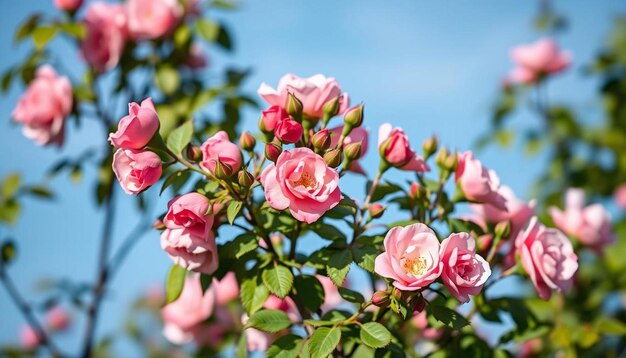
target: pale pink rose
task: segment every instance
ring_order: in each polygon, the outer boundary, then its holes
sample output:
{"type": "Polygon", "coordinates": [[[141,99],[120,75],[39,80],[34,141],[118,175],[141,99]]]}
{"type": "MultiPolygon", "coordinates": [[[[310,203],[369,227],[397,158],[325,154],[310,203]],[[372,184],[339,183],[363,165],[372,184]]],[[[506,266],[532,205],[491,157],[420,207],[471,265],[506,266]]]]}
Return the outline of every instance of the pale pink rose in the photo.
{"type": "Polygon", "coordinates": [[[320,275],[315,275],[322,285],[324,290],[324,301],[322,307],[322,311],[329,311],[335,308],[344,301],[339,293],[338,288],[332,281],[331,279],[326,276],[320,275]]]}
{"type": "Polygon", "coordinates": [[[69,326],[70,322],[70,316],[64,308],[60,306],[55,306],[49,310],[46,315],[46,323],[49,328],[56,331],[63,330],[69,326]]]}
{"type": "Polygon", "coordinates": [[[440,259],[440,244],[434,231],[422,223],[399,227],[394,227],[388,232],[384,240],[385,251],[375,258],[375,271],[378,275],[394,280],[393,285],[401,290],[414,291],[427,286],[439,277],[443,269],[443,263],[440,259]]]}
{"type": "Polygon", "coordinates": [[[217,303],[219,305],[225,305],[239,296],[239,286],[235,276],[234,272],[228,272],[221,280],[213,279],[213,283],[212,283],[215,287],[217,303]]]}
{"type": "Polygon", "coordinates": [[[389,163],[402,170],[421,172],[429,171],[430,169],[426,163],[411,147],[407,136],[401,128],[393,128],[390,123],[385,123],[379,127],[378,146],[384,159],[389,163]]]}
{"type": "Polygon", "coordinates": [[[516,197],[511,188],[507,186],[500,186],[497,191],[505,199],[505,210],[499,208],[490,204],[471,204],[472,209],[476,215],[488,223],[495,224],[508,220],[512,226],[508,237],[515,238],[519,232],[526,226],[532,216],[534,215],[536,202],[534,199],[529,202],[523,201],[516,197]]]}
{"type": "Polygon", "coordinates": [[[504,84],[503,87],[506,88],[512,84],[522,84],[529,85],[535,83],[538,79],[538,74],[532,70],[521,67],[516,67],[510,71],[508,75],[504,80],[504,84]]]}
{"type": "Polygon", "coordinates": [[[574,275],[578,268],[578,259],[569,240],[561,231],[553,228],[547,228],[538,221],[537,217],[533,217],[525,231],[519,233],[515,243],[516,249],[520,256],[522,265],[529,276],[540,298],[547,300],[551,297],[551,289],[559,292],[566,291],[572,286],[574,275]]]}
{"type": "Polygon", "coordinates": [[[181,344],[189,342],[194,338],[194,331],[208,318],[212,315],[216,299],[215,296],[215,290],[211,287],[203,292],[199,273],[191,273],[185,280],[184,288],[177,300],[170,303],[163,307],[161,313],[164,323],[164,336],[171,342],[177,344],[181,344]]]}
{"type": "Polygon", "coordinates": [[[330,77],[328,78],[323,75],[318,74],[308,78],[302,78],[292,74],[287,74],[280,79],[276,90],[264,83],[262,83],[257,92],[268,104],[285,107],[287,103],[289,93],[291,93],[302,102],[305,116],[318,119],[323,117],[324,112],[323,108],[326,103],[340,96],[340,106],[338,114],[342,114],[349,106],[349,98],[347,94],[342,92],[340,87],[335,78],[330,77]]]}
{"type": "Polygon", "coordinates": [[[77,10],[82,4],[84,0],[54,0],[54,4],[58,9],[72,12],[77,10]]]}
{"type": "Polygon", "coordinates": [[[228,134],[224,131],[219,131],[202,144],[201,149],[203,156],[201,166],[213,173],[215,172],[215,167],[218,159],[223,163],[231,166],[233,173],[236,173],[241,167],[243,159],[241,152],[238,146],[229,141],[228,134]]]}
{"type": "Polygon", "coordinates": [[[479,160],[475,159],[471,150],[458,154],[458,163],[455,175],[455,180],[462,190],[466,198],[471,201],[478,203],[487,203],[500,210],[507,210],[506,205],[506,200],[499,191],[500,187],[500,182],[496,172],[485,167],[479,160]]]}
{"type": "Polygon", "coordinates": [[[159,119],[151,98],[147,98],[141,102],[141,105],[134,102],[129,103],[128,108],[129,114],[120,120],[117,131],[109,134],[109,140],[111,144],[119,148],[130,149],[140,149],[146,146],[157,131],[159,127],[159,119]]]}
{"type": "Polygon", "coordinates": [[[615,191],[614,195],[614,199],[618,206],[623,209],[626,209],[626,184],[621,184],[615,191]]]}
{"type": "Polygon", "coordinates": [[[544,38],[532,44],[519,46],[511,50],[510,56],[517,66],[510,76],[510,80],[516,83],[530,84],[538,80],[541,76],[558,73],[568,68],[571,62],[571,57],[569,53],[561,51],[555,41],[549,38],[544,38]]]}
{"type": "Polygon", "coordinates": [[[27,349],[34,349],[40,344],[40,340],[37,334],[33,328],[29,325],[24,325],[20,331],[20,341],[22,346],[27,349]]]}
{"type": "Polygon", "coordinates": [[[20,98],[12,114],[15,121],[23,125],[23,134],[28,138],[33,140],[39,145],[55,144],[60,147],[63,143],[65,118],[71,113],[73,101],[72,87],[68,78],[64,76],[58,76],[52,67],[48,65],[44,65],[37,70],[35,78],[29,85],[26,91],[20,98]]]}
{"type": "Polygon", "coordinates": [[[298,322],[301,318],[299,311],[296,304],[290,297],[286,297],[282,299],[272,294],[271,293],[263,305],[263,308],[268,309],[276,310],[280,310],[286,313],[288,317],[292,322],[298,322]]]}
{"type": "Polygon", "coordinates": [[[262,173],[260,179],[265,191],[265,196],[270,206],[277,210],[283,210],[289,208],[294,218],[309,224],[318,220],[324,213],[337,205],[342,197],[339,187],[339,177],[336,171],[326,165],[322,157],[316,154],[308,148],[303,147],[283,151],[276,162],[266,167],[262,173]]]}
{"type": "Polygon", "coordinates": [[[118,149],[113,156],[113,160],[112,167],[117,179],[124,191],[128,194],[138,194],[145,190],[155,183],[159,180],[162,172],[161,160],[157,154],[149,151],[142,151],[127,149],[118,149]]]}
{"type": "Polygon", "coordinates": [[[88,5],[86,17],[83,21],[87,29],[85,38],[81,41],[81,52],[82,56],[90,66],[101,72],[109,70],[115,67],[118,63],[123,51],[126,42],[127,34],[127,18],[123,5],[119,4],[111,4],[103,2],[95,2],[88,5]]]}
{"type": "MultiPolygon", "coordinates": [[[[360,142],[361,144],[361,151],[360,158],[363,158],[367,152],[368,144],[369,130],[365,129],[361,127],[356,127],[351,130],[348,136],[344,140],[344,145],[360,142]]],[[[334,134],[331,137],[331,143],[330,147],[332,148],[337,146],[341,135],[343,130],[343,126],[333,128],[329,131],[334,134]]],[[[359,160],[355,160],[350,163],[348,170],[357,173],[361,174],[366,175],[365,171],[358,161],[359,160]]]]}
{"type": "Polygon", "coordinates": [[[263,111],[262,110],[261,122],[262,126],[261,130],[268,132],[273,132],[278,122],[279,122],[285,119],[291,119],[289,115],[282,106],[274,105],[263,111]]]}
{"type": "Polygon", "coordinates": [[[610,215],[601,204],[593,204],[585,207],[585,192],[581,189],[569,188],[566,193],[566,204],[564,212],[556,207],[550,207],[549,212],[556,227],[573,237],[599,254],[603,254],[605,247],[615,242],[616,238],[612,228],[610,215]]]}
{"type": "Polygon", "coordinates": [[[130,36],[134,39],[152,39],[159,38],[171,32],[176,26],[183,15],[183,9],[178,0],[127,0],[126,7],[128,19],[128,28],[130,36]]]}
{"type": "MultiPolygon", "coordinates": [[[[269,347],[272,341],[274,336],[270,334],[264,332],[253,328],[248,328],[245,330],[246,336],[247,350],[251,352],[259,351],[260,352],[265,352],[269,347]]],[[[249,318],[247,314],[243,314],[241,321],[244,326],[248,322],[249,318]]]]}
{"type": "Polygon", "coordinates": [[[303,133],[303,126],[296,121],[289,118],[279,120],[276,124],[274,133],[276,138],[277,138],[283,143],[289,144],[298,142],[301,138],[303,133]]]}
{"type": "Polygon", "coordinates": [[[213,215],[207,214],[210,204],[207,198],[197,193],[189,193],[175,198],[170,201],[168,211],[164,219],[165,229],[161,235],[161,246],[175,263],[189,270],[209,274],[213,273],[218,267],[217,245],[212,231],[213,215]]]}
{"type": "Polygon", "coordinates": [[[467,303],[470,299],[470,295],[476,295],[480,293],[482,287],[489,277],[491,273],[490,265],[480,255],[476,254],[475,240],[466,233],[454,233],[441,242],[440,255],[441,260],[444,264],[441,276],[443,283],[453,296],[462,303],[467,303]]]}

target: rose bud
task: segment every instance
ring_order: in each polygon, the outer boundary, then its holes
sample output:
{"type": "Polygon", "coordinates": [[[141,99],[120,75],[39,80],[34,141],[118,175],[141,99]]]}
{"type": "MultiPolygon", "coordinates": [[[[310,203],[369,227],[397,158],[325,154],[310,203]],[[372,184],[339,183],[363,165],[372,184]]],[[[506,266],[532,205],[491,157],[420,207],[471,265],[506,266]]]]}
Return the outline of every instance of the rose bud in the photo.
{"type": "Polygon", "coordinates": [[[369,206],[369,213],[372,218],[380,218],[383,214],[385,210],[385,207],[378,203],[374,203],[369,206]]]}
{"type": "Polygon", "coordinates": [[[231,175],[236,172],[241,168],[243,160],[241,152],[237,145],[229,141],[228,134],[224,131],[219,131],[203,143],[201,147],[203,154],[203,158],[200,166],[215,174],[215,167],[218,160],[229,165],[231,170],[230,173],[231,175]]]}
{"type": "Polygon", "coordinates": [[[255,179],[253,175],[247,171],[243,170],[238,173],[238,182],[240,186],[246,188],[250,188],[254,183],[255,179]]]}
{"type": "Polygon", "coordinates": [[[303,109],[303,105],[301,101],[292,93],[288,93],[288,99],[286,105],[286,112],[297,120],[301,119],[302,117],[303,109]]]}
{"type": "Polygon", "coordinates": [[[159,130],[159,120],[153,103],[151,98],[147,98],[139,104],[133,102],[129,103],[129,114],[120,120],[117,131],[109,134],[109,142],[116,147],[126,149],[140,149],[147,145],[153,136],[159,130]]]}
{"type": "Polygon", "coordinates": [[[276,124],[274,133],[276,137],[283,143],[289,144],[298,142],[301,138],[303,133],[303,129],[302,125],[298,122],[294,120],[290,119],[283,119],[276,124]]]}
{"type": "Polygon", "coordinates": [[[342,162],[342,160],[343,160],[341,151],[337,148],[329,151],[324,154],[323,158],[329,167],[335,168],[339,166],[342,162]]]}
{"type": "Polygon", "coordinates": [[[427,159],[438,150],[438,141],[436,136],[432,136],[424,141],[422,145],[423,150],[425,159],[427,159]]]}
{"type": "Polygon", "coordinates": [[[239,141],[240,147],[246,151],[250,152],[253,151],[256,144],[256,140],[249,131],[244,131],[241,136],[239,141]]]}
{"type": "Polygon", "coordinates": [[[385,123],[379,127],[379,153],[385,164],[401,169],[399,170],[422,172],[430,170],[426,163],[411,147],[407,136],[401,128],[393,128],[391,124],[385,123]]]}
{"type": "Polygon", "coordinates": [[[360,127],[363,121],[363,113],[364,105],[360,104],[351,108],[345,113],[344,118],[345,127],[353,128],[360,127]]]}
{"type": "Polygon", "coordinates": [[[276,161],[282,152],[282,146],[273,142],[270,142],[266,144],[265,149],[265,155],[267,159],[273,162],[277,162],[276,161]]]}
{"type": "Polygon", "coordinates": [[[164,230],[166,228],[162,220],[160,219],[156,219],[152,226],[153,226],[154,229],[159,230],[164,230]]]}
{"type": "Polygon", "coordinates": [[[277,123],[284,119],[288,119],[289,115],[284,108],[280,106],[275,105],[263,111],[259,123],[259,127],[261,131],[265,133],[269,133],[273,132],[277,123]]]}
{"type": "Polygon", "coordinates": [[[411,182],[409,194],[412,199],[416,200],[420,198],[424,192],[424,191],[423,187],[419,184],[415,182],[413,182],[412,184],[411,182]]]}
{"type": "Polygon", "coordinates": [[[215,163],[214,174],[218,179],[226,179],[232,176],[233,174],[233,170],[232,166],[218,159],[215,163]]]}
{"type": "Polygon", "coordinates": [[[445,164],[446,160],[448,157],[449,153],[446,147],[442,147],[437,154],[435,158],[435,161],[437,165],[441,168],[445,168],[445,164]]]}
{"type": "Polygon", "coordinates": [[[189,144],[186,149],[186,154],[188,159],[193,162],[196,162],[202,159],[202,150],[198,147],[192,144],[189,144]]]}
{"type": "Polygon", "coordinates": [[[378,307],[382,308],[386,307],[390,304],[389,293],[384,291],[378,291],[373,294],[373,295],[371,299],[372,304],[378,307]]]}
{"type": "Polygon", "coordinates": [[[458,164],[458,160],[457,153],[451,153],[445,160],[443,164],[444,168],[449,171],[453,172],[455,171],[458,164]]]}
{"type": "Polygon", "coordinates": [[[52,330],[57,331],[63,330],[69,327],[71,320],[71,318],[69,314],[63,307],[59,306],[55,306],[49,310],[46,315],[46,323],[48,327],[52,330]]]}
{"type": "Polygon", "coordinates": [[[361,154],[362,146],[360,142],[355,142],[357,143],[351,143],[344,146],[344,148],[343,153],[347,160],[350,161],[356,160],[360,158],[361,154]]]}
{"type": "Polygon", "coordinates": [[[421,312],[425,309],[426,305],[426,302],[421,295],[417,296],[411,301],[412,310],[415,312],[421,312]]]}
{"type": "Polygon", "coordinates": [[[319,151],[324,151],[328,149],[330,147],[331,143],[331,134],[327,129],[323,129],[314,134],[311,139],[312,144],[315,149],[319,151]]]}
{"type": "Polygon", "coordinates": [[[508,237],[510,233],[511,229],[511,225],[509,220],[504,220],[506,221],[499,222],[496,226],[494,231],[496,236],[502,238],[508,237]]]}
{"type": "Polygon", "coordinates": [[[70,12],[75,12],[82,5],[83,1],[84,0],[54,0],[54,4],[58,9],[63,10],[70,12]]]}
{"type": "Polygon", "coordinates": [[[326,122],[331,118],[335,116],[339,113],[340,107],[341,96],[336,96],[336,97],[325,103],[323,107],[324,117],[326,122]]]}

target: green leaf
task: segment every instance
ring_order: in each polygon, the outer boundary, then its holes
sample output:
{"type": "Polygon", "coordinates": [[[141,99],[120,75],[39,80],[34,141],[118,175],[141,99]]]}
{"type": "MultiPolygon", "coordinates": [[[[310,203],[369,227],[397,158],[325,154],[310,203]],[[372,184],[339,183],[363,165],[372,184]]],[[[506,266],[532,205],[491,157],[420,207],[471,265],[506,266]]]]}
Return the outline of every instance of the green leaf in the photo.
{"type": "Polygon", "coordinates": [[[237,341],[237,343],[235,351],[235,358],[246,358],[248,357],[247,344],[247,336],[245,331],[242,333],[237,341]]]}
{"type": "Polygon", "coordinates": [[[280,298],[283,298],[287,296],[291,290],[293,284],[294,278],[292,273],[290,269],[284,266],[274,264],[274,266],[264,270],[262,274],[262,278],[263,282],[268,289],[274,294],[280,298]]]}
{"type": "Polygon", "coordinates": [[[345,235],[339,230],[335,227],[331,225],[323,223],[321,223],[313,227],[313,231],[317,234],[322,238],[330,240],[341,240],[345,241],[346,239],[345,235]]]}
{"type": "Polygon", "coordinates": [[[31,34],[35,47],[39,50],[43,49],[54,37],[56,34],[58,29],[56,27],[48,26],[41,26],[34,29],[31,34]]]}
{"type": "Polygon", "coordinates": [[[54,196],[50,190],[46,187],[42,186],[29,186],[22,189],[28,194],[37,197],[41,198],[50,199],[54,196]]]}
{"type": "Polygon", "coordinates": [[[294,284],[295,295],[299,298],[304,306],[312,312],[317,312],[323,303],[325,294],[322,284],[320,282],[316,277],[308,275],[300,275],[295,277],[294,284]]]}
{"type": "Polygon", "coordinates": [[[210,6],[212,7],[219,8],[225,10],[233,10],[238,8],[239,4],[235,2],[227,0],[212,0],[210,6]]]}
{"type": "Polygon", "coordinates": [[[16,42],[20,42],[29,35],[30,35],[33,30],[38,24],[42,16],[41,14],[37,13],[27,18],[19,27],[16,32],[15,39],[16,42]]]}
{"type": "Polygon", "coordinates": [[[2,263],[8,263],[12,261],[15,257],[16,253],[16,247],[13,241],[7,241],[2,244],[0,251],[1,255],[0,256],[2,263]]]}
{"type": "Polygon", "coordinates": [[[241,209],[243,204],[242,202],[233,200],[229,204],[227,210],[227,217],[229,224],[233,225],[232,224],[237,216],[241,209]]]}
{"type": "Polygon", "coordinates": [[[71,22],[69,23],[63,23],[59,25],[61,30],[66,33],[78,39],[83,39],[86,35],[86,29],[85,25],[81,23],[71,22]]]}
{"type": "Polygon", "coordinates": [[[341,338],[341,329],[338,327],[321,327],[316,329],[309,339],[308,344],[309,349],[313,357],[326,357],[332,353],[335,349],[339,343],[341,338]]]}
{"type": "Polygon", "coordinates": [[[254,328],[270,333],[274,333],[280,331],[289,327],[292,323],[285,312],[280,310],[261,310],[251,315],[245,327],[250,327],[254,328]]]}
{"type": "Polygon", "coordinates": [[[169,149],[177,155],[180,155],[182,152],[190,142],[192,138],[194,128],[192,120],[189,120],[177,128],[172,131],[167,138],[166,144],[169,149]]]}
{"type": "Polygon", "coordinates": [[[10,199],[16,194],[20,186],[21,182],[21,177],[19,173],[12,173],[5,177],[2,183],[2,191],[1,189],[2,196],[5,200],[10,199]]]}
{"type": "Polygon", "coordinates": [[[471,323],[463,316],[456,311],[451,309],[444,306],[436,305],[428,305],[427,308],[437,320],[441,322],[451,328],[458,330],[471,323]]]}
{"type": "Polygon", "coordinates": [[[166,287],[166,302],[170,303],[176,300],[180,295],[184,287],[185,280],[187,272],[186,269],[174,263],[171,267],[167,276],[166,287]]]}
{"type": "Polygon", "coordinates": [[[291,334],[287,334],[289,335],[282,336],[275,340],[272,344],[268,349],[266,353],[266,358],[295,358],[299,356],[300,346],[302,339],[301,337],[291,334]]]}
{"type": "Polygon", "coordinates": [[[184,169],[175,172],[168,176],[165,180],[161,188],[159,195],[160,195],[170,186],[176,183],[174,187],[178,186],[180,188],[186,182],[190,175],[190,171],[188,169],[184,169]]]}
{"type": "Polygon", "coordinates": [[[602,317],[596,321],[595,327],[597,331],[603,334],[610,335],[626,335],[626,324],[613,318],[607,317],[602,317]]]}
{"type": "Polygon", "coordinates": [[[391,339],[391,334],[384,326],[379,323],[375,322],[369,322],[362,325],[360,333],[360,337],[363,342],[370,347],[375,348],[381,348],[386,346],[390,343],[391,339]]]}
{"type": "Polygon", "coordinates": [[[328,275],[336,286],[341,287],[350,269],[350,265],[352,261],[352,256],[350,250],[342,250],[333,254],[330,258],[329,262],[327,266],[327,271],[328,275]]]}
{"type": "Polygon", "coordinates": [[[357,292],[344,287],[338,287],[338,291],[341,297],[347,301],[349,302],[361,304],[365,302],[364,296],[357,292]]]}
{"type": "Polygon", "coordinates": [[[266,286],[262,282],[260,277],[257,276],[255,270],[251,274],[254,276],[243,279],[241,283],[241,299],[242,305],[248,314],[251,315],[262,307],[270,293],[266,286]]]}
{"type": "Polygon", "coordinates": [[[258,248],[258,244],[259,240],[255,233],[245,233],[238,236],[231,241],[225,244],[220,252],[220,256],[221,255],[238,259],[244,255],[258,248]]]}
{"type": "Polygon", "coordinates": [[[4,222],[11,225],[16,223],[18,218],[21,211],[21,207],[19,203],[13,200],[10,200],[0,204],[0,221],[4,222]]]}
{"type": "Polygon", "coordinates": [[[366,246],[364,247],[356,248],[352,248],[352,252],[354,259],[358,266],[369,272],[373,272],[374,270],[375,259],[378,254],[380,254],[379,250],[374,247],[370,246],[366,246]]]}
{"type": "MultiPolygon", "coordinates": [[[[401,191],[402,191],[402,187],[398,185],[391,183],[387,182],[383,182],[378,184],[371,198],[371,202],[376,202],[381,200],[388,195],[401,191]]],[[[366,185],[366,192],[369,192],[370,188],[371,188],[372,182],[368,181],[366,185]]]]}
{"type": "Polygon", "coordinates": [[[162,65],[157,67],[155,79],[157,85],[165,95],[170,95],[176,92],[180,85],[181,80],[180,75],[176,69],[170,65],[162,65]]]}
{"type": "Polygon", "coordinates": [[[202,18],[196,21],[196,28],[201,37],[203,37],[206,41],[211,42],[216,41],[219,35],[220,31],[220,25],[216,22],[206,18],[202,18]]]}

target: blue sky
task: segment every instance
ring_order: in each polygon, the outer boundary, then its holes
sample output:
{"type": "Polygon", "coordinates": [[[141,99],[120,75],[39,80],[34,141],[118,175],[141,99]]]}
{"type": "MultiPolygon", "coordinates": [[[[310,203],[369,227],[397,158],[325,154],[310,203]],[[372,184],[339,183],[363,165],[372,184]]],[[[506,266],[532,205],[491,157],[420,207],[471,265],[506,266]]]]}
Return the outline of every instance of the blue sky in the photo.
{"type": "MultiPolygon", "coordinates": [[[[218,69],[230,63],[242,67],[253,66],[254,72],[244,87],[252,94],[263,80],[274,87],[282,75],[290,71],[304,77],[319,73],[337,78],[354,103],[365,102],[366,126],[372,130],[374,143],[377,126],[386,121],[403,127],[416,147],[429,135],[438,134],[440,142],[460,150],[469,149],[479,135],[487,131],[490,111],[501,78],[511,67],[508,52],[513,45],[535,41],[539,35],[530,28],[538,1],[394,1],[393,6],[381,1],[257,1],[247,0],[239,11],[215,14],[232,26],[236,52],[232,57],[214,48],[207,49],[213,66],[218,69]]],[[[35,288],[37,280],[42,277],[57,278],[68,276],[80,281],[93,280],[101,218],[92,199],[91,182],[95,173],[87,172],[81,184],[72,184],[64,175],[49,182],[58,194],[54,203],[26,200],[23,214],[16,227],[0,229],[0,237],[11,236],[19,242],[20,252],[10,271],[22,291],[34,300],[40,297],[35,288]]],[[[583,75],[579,67],[591,60],[610,29],[613,16],[626,10],[626,3],[615,0],[597,1],[570,0],[556,2],[556,8],[569,18],[570,28],[557,39],[574,54],[575,67],[550,84],[550,99],[574,106],[589,121],[598,120],[599,103],[593,96],[597,84],[583,75]]],[[[11,124],[9,116],[22,89],[14,88],[0,100],[0,176],[12,171],[21,171],[28,183],[42,182],[46,170],[61,156],[78,152],[81,148],[101,142],[105,134],[95,122],[85,121],[79,129],[71,127],[63,150],[36,147],[21,135],[20,128],[11,124]]],[[[158,233],[149,231],[141,240],[112,283],[113,287],[103,307],[104,312],[98,334],[103,335],[119,328],[129,302],[153,282],[162,282],[171,262],[159,248],[158,233]]],[[[505,151],[493,147],[478,155],[484,163],[498,172],[502,182],[512,187],[520,197],[528,198],[531,181],[541,168],[542,157],[525,157],[519,148],[505,151]]],[[[0,4],[0,54],[0,70],[25,58],[27,46],[13,46],[12,36],[17,24],[33,11],[53,12],[52,1],[5,1],[0,4]]],[[[23,322],[4,290],[0,288],[0,310],[3,320],[0,330],[0,344],[17,340],[16,328],[23,322]]],[[[117,212],[116,245],[137,219],[131,198],[120,196],[121,209],[117,212]]],[[[79,55],[62,41],[54,41],[57,54],[63,53],[63,67],[75,69],[79,55]]],[[[523,111],[513,119],[516,129],[537,124],[537,120],[523,111]]],[[[258,113],[249,111],[242,128],[255,130],[258,113]]],[[[376,168],[377,152],[369,150],[365,165],[376,168]]],[[[347,176],[343,185],[362,187],[362,180],[347,176]]],[[[76,340],[71,333],[60,337],[60,343],[74,344],[76,340]]],[[[164,211],[167,199],[162,197],[155,212],[164,211]]],[[[363,195],[358,190],[348,194],[363,195]]]]}

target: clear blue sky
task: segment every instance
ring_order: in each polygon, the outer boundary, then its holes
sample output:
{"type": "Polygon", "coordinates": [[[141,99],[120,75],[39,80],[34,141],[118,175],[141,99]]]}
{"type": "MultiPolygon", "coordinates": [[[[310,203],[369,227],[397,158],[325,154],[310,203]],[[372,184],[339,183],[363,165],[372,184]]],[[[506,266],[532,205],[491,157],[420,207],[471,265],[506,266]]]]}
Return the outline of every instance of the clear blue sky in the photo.
{"type": "MultiPolygon", "coordinates": [[[[215,14],[230,24],[234,34],[236,51],[234,56],[226,56],[218,49],[208,49],[213,67],[220,68],[229,63],[254,67],[254,74],[245,87],[252,94],[263,80],[273,86],[284,73],[291,72],[304,76],[320,73],[336,77],[355,103],[363,101],[366,107],[366,126],[372,129],[374,143],[377,125],[388,121],[404,128],[417,148],[428,135],[437,134],[442,142],[460,150],[469,149],[476,138],[488,128],[489,113],[501,78],[511,67],[508,52],[513,45],[535,41],[539,35],[530,28],[538,1],[397,1],[392,4],[379,1],[248,1],[236,12],[215,14]]],[[[72,184],[63,175],[50,183],[59,196],[53,204],[26,199],[23,215],[15,227],[1,230],[0,235],[16,237],[21,252],[10,270],[22,291],[32,300],[40,298],[35,288],[38,279],[71,276],[74,280],[93,281],[101,218],[92,200],[91,183],[94,174],[91,170],[79,185],[72,184]]],[[[610,29],[613,16],[626,10],[626,3],[617,0],[603,1],[570,0],[556,2],[556,6],[570,21],[570,29],[558,38],[562,46],[573,51],[575,68],[551,83],[550,98],[572,105],[595,121],[600,104],[592,98],[597,84],[585,78],[579,67],[591,59],[610,29]]],[[[87,121],[78,129],[71,127],[63,150],[36,147],[21,135],[20,129],[10,123],[10,113],[22,89],[14,88],[0,100],[0,176],[12,171],[22,171],[27,182],[39,182],[54,160],[100,141],[106,134],[94,123],[87,121]]],[[[143,237],[112,284],[98,332],[100,336],[119,329],[129,302],[152,283],[162,281],[171,262],[159,247],[158,232],[151,232],[143,237]]],[[[542,163],[541,157],[527,158],[518,150],[502,151],[493,147],[480,155],[481,160],[499,173],[502,182],[512,187],[521,197],[525,197],[542,163]]],[[[26,46],[13,47],[12,37],[17,24],[35,10],[53,12],[52,0],[4,1],[0,4],[0,70],[25,58],[26,46]]],[[[17,341],[16,329],[24,322],[4,290],[0,288],[0,343],[17,341]]],[[[134,224],[136,216],[131,198],[120,196],[121,208],[117,214],[118,223],[134,224]]],[[[60,40],[53,44],[63,55],[64,68],[74,68],[78,62],[76,53],[60,40]]],[[[513,118],[518,129],[534,124],[536,120],[525,112],[513,118]]],[[[255,130],[258,113],[248,112],[243,126],[255,130]]],[[[377,162],[376,151],[370,151],[365,164],[374,169],[377,162]]],[[[75,346],[74,332],[60,338],[60,343],[75,346]]],[[[119,224],[115,229],[117,244],[127,230],[119,224]]],[[[349,176],[342,183],[350,185],[353,179],[362,188],[362,181],[349,176]]],[[[155,212],[164,211],[166,201],[164,197],[155,212]]],[[[347,192],[362,195],[361,191],[347,192]]]]}

